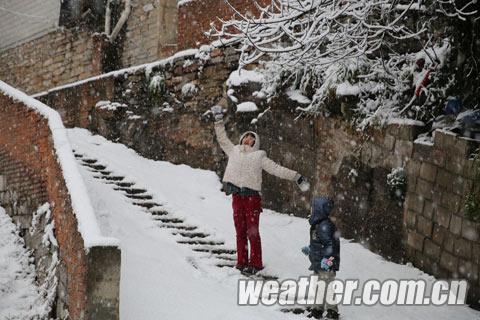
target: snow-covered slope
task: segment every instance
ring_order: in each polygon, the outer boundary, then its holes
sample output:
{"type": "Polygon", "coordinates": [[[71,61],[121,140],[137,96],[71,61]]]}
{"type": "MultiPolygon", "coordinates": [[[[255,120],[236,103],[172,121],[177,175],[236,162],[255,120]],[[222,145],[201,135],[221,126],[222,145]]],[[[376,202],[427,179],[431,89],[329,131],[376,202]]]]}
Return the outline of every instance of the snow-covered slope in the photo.
{"type": "MultiPolygon", "coordinates": [[[[102,230],[102,234],[120,239],[122,244],[121,319],[174,319],[300,319],[297,315],[280,313],[279,306],[268,307],[262,306],[241,307],[237,305],[237,282],[241,275],[233,268],[215,268],[216,260],[208,253],[192,251],[190,246],[177,243],[179,235],[174,235],[161,225],[151,213],[155,208],[168,211],[170,216],[183,220],[182,225],[196,226],[195,232],[202,232],[209,235],[208,239],[224,242],[223,248],[235,248],[231,207],[231,199],[220,191],[221,186],[218,176],[213,172],[165,162],[145,159],[123,145],[110,142],[99,136],[93,136],[85,129],[69,129],[68,134],[72,145],[81,159],[96,159],[98,169],[96,174],[82,166],[81,173],[85,181],[102,230]],[[127,198],[117,185],[104,183],[113,181],[92,178],[101,170],[108,171],[111,176],[125,176],[122,181],[135,183],[133,187],[145,190],[153,198],[145,201],[162,205],[148,209],[133,205],[140,200],[127,198]]],[[[260,224],[266,268],[265,272],[283,278],[296,278],[309,274],[307,260],[299,250],[308,240],[308,222],[304,219],[281,214],[268,210],[263,211],[260,224]]],[[[431,283],[434,278],[413,267],[388,262],[358,244],[342,239],[341,258],[341,271],[337,274],[340,279],[414,279],[421,278],[431,283]]],[[[362,306],[339,306],[343,319],[413,319],[480,319],[480,314],[466,307],[429,307],[394,306],[388,307],[377,305],[372,307],[362,306]]]]}
{"type": "Polygon", "coordinates": [[[23,239],[17,234],[15,225],[2,207],[0,207],[0,319],[33,319],[37,316],[40,316],[46,312],[44,305],[45,302],[39,293],[39,289],[35,283],[35,271],[29,260],[29,255],[27,251],[24,247],[23,239]]]}

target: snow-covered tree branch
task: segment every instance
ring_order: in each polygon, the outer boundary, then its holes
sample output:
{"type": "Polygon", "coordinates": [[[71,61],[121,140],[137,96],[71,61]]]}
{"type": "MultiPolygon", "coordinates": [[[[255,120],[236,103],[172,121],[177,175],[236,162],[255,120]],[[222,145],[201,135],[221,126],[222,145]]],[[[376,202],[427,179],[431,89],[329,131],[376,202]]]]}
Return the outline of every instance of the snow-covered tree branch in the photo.
{"type": "MultiPolygon", "coordinates": [[[[213,22],[210,35],[226,41],[236,40],[240,42],[240,67],[256,62],[275,64],[268,89],[273,94],[272,86],[285,84],[308,87],[313,79],[317,82],[316,89],[312,94],[312,105],[303,111],[319,111],[333,90],[337,96],[355,96],[359,99],[357,113],[362,114],[362,121],[371,117],[377,117],[385,111],[401,115],[413,110],[419,96],[433,94],[426,89],[428,82],[442,66],[450,49],[450,39],[439,37],[432,32],[439,18],[465,20],[477,15],[475,0],[461,1],[448,0],[432,1],[410,0],[389,1],[373,0],[270,0],[266,6],[255,0],[257,14],[243,14],[226,0],[235,14],[230,21],[222,21],[219,28],[213,22]],[[286,71],[290,76],[282,78],[286,71]]],[[[418,112],[412,112],[409,117],[419,117],[418,112]]],[[[447,80],[443,86],[450,85],[447,80]]]]}

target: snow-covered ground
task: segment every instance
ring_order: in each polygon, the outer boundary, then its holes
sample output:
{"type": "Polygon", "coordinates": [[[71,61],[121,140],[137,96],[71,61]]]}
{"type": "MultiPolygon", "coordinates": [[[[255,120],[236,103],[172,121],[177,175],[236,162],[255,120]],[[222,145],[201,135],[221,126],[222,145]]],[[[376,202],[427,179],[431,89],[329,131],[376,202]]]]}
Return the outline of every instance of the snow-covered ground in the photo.
{"type": "MultiPolygon", "coordinates": [[[[120,239],[122,252],[121,297],[120,305],[121,319],[198,319],[300,319],[298,315],[279,313],[280,306],[237,306],[237,281],[241,276],[235,269],[214,267],[215,260],[204,253],[191,251],[191,247],[177,243],[178,237],[159,225],[146,210],[132,204],[133,200],[129,199],[110,185],[93,178],[92,172],[83,167],[81,171],[100,224],[102,234],[120,239]]],[[[221,185],[219,178],[214,172],[164,162],[145,159],[123,145],[110,142],[99,136],[93,136],[85,129],[69,129],[68,134],[73,148],[85,158],[95,158],[115,175],[127,177],[124,181],[136,182],[135,187],[144,189],[173,216],[185,220],[185,224],[199,226],[198,230],[210,234],[209,238],[225,241],[225,247],[235,248],[233,224],[231,210],[231,199],[220,191],[221,185]]],[[[308,241],[308,222],[303,219],[264,209],[260,225],[266,269],[265,273],[276,275],[283,279],[309,275],[307,258],[299,251],[308,241]]],[[[359,279],[363,282],[368,279],[424,279],[430,284],[434,278],[413,267],[388,262],[358,244],[342,239],[341,258],[341,271],[337,273],[339,279],[359,279]]],[[[449,319],[480,319],[480,313],[463,306],[452,307],[416,306],[386,306],[376,305],[372,307],[362,306],[340,306],[341,319],[386,319],[390,320],[411,319],[449,319]]]]}
{"type": "Polygon", "coordinates": [[[0,319],[22,319],[34,319],[45,312],[43,299],[39,293],[39,289],[35,283],[35,271],[29,260],[29,255],[27,251],[24,247],[23,239],[17,234],[16,227],[11,219],[6,213],[4,209],[0,206],[0,319]]]}

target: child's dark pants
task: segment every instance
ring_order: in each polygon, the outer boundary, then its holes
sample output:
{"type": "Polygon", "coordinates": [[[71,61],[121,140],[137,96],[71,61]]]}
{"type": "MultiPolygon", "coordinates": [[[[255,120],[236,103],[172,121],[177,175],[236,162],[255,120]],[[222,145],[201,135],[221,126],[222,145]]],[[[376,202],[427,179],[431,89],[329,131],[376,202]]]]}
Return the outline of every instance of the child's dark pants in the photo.
{"type": "Polygon", "coordinates": [[[241,268],[249,266],[259,269],[263,268],[262,257],[261,240],[259,232],[259,222],[260,214],[262,211],[261,202],[261,198],[259,195],[247,196],[242,196],[234,194],[232,203],[234,223],[236,231],[237,253],[237,267],[241,268]],[[248,242],[250,242],[250,261],[248,257],[248,242]]]}

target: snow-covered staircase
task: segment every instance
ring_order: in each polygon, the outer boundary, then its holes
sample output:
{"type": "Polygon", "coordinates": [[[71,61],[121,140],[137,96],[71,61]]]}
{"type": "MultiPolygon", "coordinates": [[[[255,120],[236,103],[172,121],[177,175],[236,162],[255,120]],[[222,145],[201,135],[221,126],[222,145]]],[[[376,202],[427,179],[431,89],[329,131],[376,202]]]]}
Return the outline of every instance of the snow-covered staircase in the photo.
{"type": "MultiPolygon", "coordinates": [[[[122,255],[121,300],[120,309],[121,319],[223,319],[240,320],[244,319],[267,320],[291,320],[306,319],[307,313],[304,308],[276,305],[239,306],[237,298],[238,290],[238,280],[243,277],[235,267],[235,233],[231,213],[231,199],[220,191],[221,185],[218,176],[213,172],[144,158],[125,146],[91,134],[87,130],[75,128],[68,132],[85,183],[103,233],[121,239],[122,255]]],[[[265,209],[261,218],[262,243],[266,275],[276,275],[281,279],[296,279],[310,274],[308,260],[299,249],[307,243],[309,226],[307,220],[265,209]]],[[[434,278],[408,265],[401,265],[386,261],[358,244],[342,239],[342,266],[336,277],[340,279],[359,279],[361,284],[370,279],[422,279],[431,285],[434,278]]],[[[432,306],[407,307],[403,306],[369,306],[341,305],[340,310],[343,319],[366,320],[372,319],[409,320],[437,319],[480,320],[480,314],[466,307],[432,306]]]]}
{"type": "MultiPolygon", "coordinates": [[[[86,154],[79,153],[74,150],[76,158],[79,164],[87,169],[95,179],[99,180],[106,184],[110,185],[115,191],[122,193],[124,197],[130,199],[132,204],[141,208],[145,213],[150,215],[158,227],[169,231],[170,233],[178,238],[176,242],[181,245],[185,245],[190,247],[192,251],[206,254],[200,258],[213,259],[216,266],[220,268],[234,268],[236,260],[236,250],[231,248],[226,247],[224,241],[213,238],[211,234],[197,231],[199,227],[188,223],[164,209],[164,205],[153,200],[153,196],[144,188],[132,182],[126,181],[125,176],[115,175],[108,169],[107,164],[102,163],[98,160],[86,154]]],[[[265,279],[277,279],[276,276],[260,273],[257,277],[265,279]]],[[[192,263],[195,268],[196,264],[192,263]]]]}

